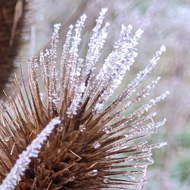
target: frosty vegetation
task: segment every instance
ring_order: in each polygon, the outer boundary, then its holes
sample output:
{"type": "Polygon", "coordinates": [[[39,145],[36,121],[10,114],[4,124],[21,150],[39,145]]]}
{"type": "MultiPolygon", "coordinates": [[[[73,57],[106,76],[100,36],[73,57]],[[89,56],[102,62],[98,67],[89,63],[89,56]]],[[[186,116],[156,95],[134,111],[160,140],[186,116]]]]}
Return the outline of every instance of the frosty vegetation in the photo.
{"type": "Polygon", "coordinates": [[[1,161],[0,174],[2,183],[0,189],[4,189],[4,184],[11,184],[8,189],[33,187],[33,189],[85,189],[100,189],[104,188],[119,189],[143,189],[146,179],[147,167],[153,163],[152,154],[152,149],[163,147],[167,143],[150,144],[143,138],[157,132],[158,128],[164,125],[166,121],[154,122],[154,117],[158,114],[149,110],[168,95],[168,91],[142,105],[130,112],[127,112],[128,108],[145,99],[161,78],[159,76],[138,93],[136,89],[148,76],[155,67],[162,53],[166,50],[165,46],[161,47],[155,54],[148,65],[133,79],[117,97],[113,97],[114,92],[122,82],[126,74],[134,63],[137,56],[137,46],[143,32],[140,28],[131,37],[132,26],[122,26],[118,41],[115,43],[112,51],[105,60],[98,74],[96,76],[96,66],[98,62],[107,37],[107,30],[109,23],[104,24],[104,17],[107,9],[103,8],[92,32],[85,59],[79,57],[79,46],[81,42],[81,33],[87,16],[83,14],[74,26],[70,25],[63,48],[60,64],[56,70],[58,32],[61,26],[56,23],[52,36],[51,49],[41,52],[38,58],[34,57],[29,63],[29,90],[24,83],[24,92],[19,86],[16,78],[15,85],[18,92],[17,100],[8,98],[11,109],[6,109],[2,115],[1,130],[1,139],[10,138],[4,145],[0,145],[4,152],[0,156],[1,161]],[[26,167],[32,173],[32,177],[25,174],[26,167]],[[43,141],[38,138],[46,131],[43,141]],[[45,164],[47,172],[41,172],[45,164]],[[43,80],[43,88],[38,84],[43,80]],[[60,121],[54,118],[58,116],[60,121]],[[108,104],[110,97],[112,101],[108,104]]]}

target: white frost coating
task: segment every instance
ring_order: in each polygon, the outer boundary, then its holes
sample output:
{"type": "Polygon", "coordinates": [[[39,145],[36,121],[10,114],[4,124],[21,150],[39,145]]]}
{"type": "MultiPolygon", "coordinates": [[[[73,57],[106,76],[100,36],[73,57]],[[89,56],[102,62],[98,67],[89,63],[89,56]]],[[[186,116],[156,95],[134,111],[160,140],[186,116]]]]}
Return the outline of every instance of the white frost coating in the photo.
{"type": "Polygon", "coordinates": [[[162,148],[162,147],[167,145],[167,142],[163,142],[161,143],[153,144],[144,146],[141,150],[143,152],[151,152],[153,148],[154,149],[157,149],[162,148]]]}
{"type": "Polygon", "coordinates": [[[79,87],[76,88],[74,97],[73,98],[72,102],[66,113],[67,113],[68,116],[72,118],[72,116],[77,114],[77,109],[79,105],[79,103],[80,103],[82,99],[81,98],[83,91],[84,93],[85,88],[85,84],[83,83],[81,83],[79,87]]]}
{"type": "MultiPolygon", "coordinates": [[[[141,101],[141,98],[146,98],[147,95],[149,95],[150,90],[155,87],[155,86],[159,81],[161,77],[157,77],[156,79],[152,81],[150,85],[146,86],[146,88],[141,91],[143,92],[137,93],[136,101],[134,102],[141,101]]],[[[126,111],[126,109],[134,103],[132,99],[131,101],[128,101],[126,105],[125,105],[114,114],[118,117],[119,116],[126,111]]],[[[147,108],[145,108],[145,112],[147,110],[148,112],[147,108]]]]}
{"type": "Polygon", "coordinates": [[[162,94],[154,99],[148,100],[150,101],[146,104],[145,104],[139,108],[137,109],[132,113],[128,116],[127,117],[128,119],[132,119],[137,116],[137,117],[141,117],[141,116],[145,111],[148,112],[150,108],[151,108],[159,102],[164,99],[169,95],[169,91],[164,91],[166,92],[162,94]]]}
{"type": "Polygon", "coordinates": [[[164,46],[161,46],[160,50],[158,50],[150,61],[150,64],[146,66],[144,70],[143,70],[138,73],[136,78],[127,86],[126,91],[126,95],[127,93],[129,98],[135,90],[138,85],[149,75],[147,74],[150,74],[153,69],[157,64],[157,63],[160,58],[160,57],[165,50],[164,46]]]}
{"type": "Polygon", "coordinates": [[[93,33],[90,39],[90,41],[88,45],[89,47],[86,58],[85,71],[85,75],[87,76],[91,70],[92,71],[93,71],[95,67],[95,64],[98,60],[100,56],[100,51],[103,47],[105,42],[105,40],[107,36],[107,28],[109,25],[109,23],[106,23],[104,27],[101,30],[101,26],[105,17],[105,15],[108,9],[107,8],[103,8],[100,13],[100,15],[96,21],[96,25],[93,29],[93,33]]]}
{"type": "Polygon", "coordinates": [[[50,80],[49,85],[48,83],[49,88],[46,92],[46,96],[48,97],[48,102],[56,106],[59,99],[56,89],[56,85],[55,81],[59,80],[58,79],[57,76],[57,72],[55,67],[57,55],[57,44],[59,40],[59,30],[61,26],[61,24],[55,24],[54,27],[54,32],[52,33],[51,40],[51,48],[44,53],[42,51],[40,54],[40,59],[39,59],[41,67],[43,68],[42,71],[43,76],[45,83],[47,82],[48,78],[51,78],[53,80],[50,80]]]}
{"type": "Polygon", "coordinates": [[[153,131],[164,125],[166,121],[166,120],[164,117],[163,121],[155,123],[152,122],[147,124],[147,125],[136,128],[138,129],[132,128],[132,129],[127,132],[129,133],[124,134],[125,137],[130,139],[131,138],[135,137],[136,136],[144,135],[149,136],[149,134],[151,134],[155,132],[153,131]]]}
{"type": "MultiPolygon", "coordinates": [[[[137,57],[136,47],[141,36],[143,32],[141,29],[137,30],[134,36],[132,38],[130,35],[132,28],[131,24],[126,27],[126,26],[122,25],[122,26],[119,39],[116,43],[115,42],[114,49],[109,55],[106,59],[104,64],[102,68],[96,78],[96,80],[94,83],[98,82],[99,83],[98,88],[101,89],[105,89],[95,107],[95,110],[99,110],[101,108],[101,104],[107,100],[114,92],[116,88],[120,85],[125,75],[127,70],[130,70],[130,68],[133,64],[135,62],[135,58],[137,57]]],[[[96,91],[96,89],[93,90],[96,91]]]]}
{"type": "Polygon", "coordinates": [[[73,27],[73,25],[70,25],[69,27],[69,31],[67,33],[65,43],[63,46],[62,54],[61,59],[61,63],[64,62],[66,62],[69,51],[69,48],[72,35],[71,37],[72,33],[73,27]]]}
{"type": "Polygon", "coordinates": [[[138,29],[136,32],[136,36],[137,38],[141,38],[141,34],[142,35],[144,31],[142,29],[138,29]]]}
{"type": "Polygon", "coordinates": [[[56,61],[54,60],[53,59],[55,59],[57,57],[57,53],[56,48],[57,50],[57,44],[56,44],[59,40],[59,34],[58,33],[61,26],[61,24],[55,24],[54,27],[54,31],[51,38],[52,38],[51,45],[51,52],[50,53],[52,58],[52,61],[56,61]]]}
{"type": "Polygon", "coordinates": [[[85,14],[83,15],[82,15],[75,25],[75,36],[73,36],[73,39],[70,51],[69,52],[69,57],[70,55],[68,62],[68,69],[70,73],[69,74],[69,91],[71,95],[72,93],[72,91],[78,86],[75,83],[75,77],[77,68],[78,54],[79,49],[78,48],[81,41],[81,32],[84,26],[84,23],[87,17],[85,14]]]}
{"type": "MultiPolygon", "coordinates": [[[[157,64],[158,61],[163,52],[165,52],[166,49],[164,45],[162,46],[161,46],[159,50],[158,50],[150,61],[150,63],[146,66],[144,70],[142,70],[137,74],[136,78],[127,85],[126,88],[114,102],[115,102],[114,105],[112,103],[112,109],[114,109],[119,102],[123,99],[122,97],[126,97],[124,98],[128,99],[132,96],[131,95],[136,91],[136,89],[142,81],[146,79],[147,77],[152,71],[157,64]]],[[[162,96],[160,100],[165,98],[169,93],[169,91],[166,91],[162,96]]],[[[160,80],[159,76],[158,78],[155,82],[154,80],[153,83],[158,81],[160,80]]],[[[150,110],[149,109],[149,107],[145,107],[146,111],[150,110]]],[[[101,108],[100,103],[97,103],[96,105],[98,104],[99,108],[101,108]]],[[[98,109],[97,105],[96,107],[94,108],[98,109]]],[[[150,100],[153,101],[155,100],[150,100]]],[[[135,114],[137,111],[136,109],[136,111],[135,114]]],[[[150,88],[149,86],[148,88],[150,88]]],[[[146,94],[145,95],[146,97],[146,94]]],[[[132,116],[131,117],[132,119],[132,116]]]]}
{"type": "Polygon", "coordinates": [[[53,129],[54,129],[55,125],[59,124],[61,122],[57,116],[56,118],[52,119],[41,132],[32,142],[31,144],[27,146],[26,150],[21,153],[15,164],[0,186],[0,190],[14,190],[14,189],[17,184],[21,179],[21,177],[26,169],[31,160],[31,157],[37,157],[44,141],[46,141],[48,136],[51,134],[53,129]]]}

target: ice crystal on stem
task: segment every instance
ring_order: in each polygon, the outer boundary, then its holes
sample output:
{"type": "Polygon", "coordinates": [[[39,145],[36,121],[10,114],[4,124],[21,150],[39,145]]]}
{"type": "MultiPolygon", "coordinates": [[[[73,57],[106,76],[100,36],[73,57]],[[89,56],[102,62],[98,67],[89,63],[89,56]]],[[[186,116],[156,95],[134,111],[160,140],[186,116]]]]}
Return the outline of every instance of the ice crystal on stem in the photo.
{"type": "Polygon", "coordinates": [[[1,151],[0,158],[0,179],[2,183],[0,189],[31,189],[36,190],[47,189],[51,190],[56,189],[72,190],[77,189],[102,189],[106,188],[117,189],[143,189],[146,179],[147,167],[154,162],[152,158],[152,149],[163,147],[167,143],[150,144],[143,138],[157,132],[158,128],[165,124],[166,119],[160,122],[155,121],[156,112],[150,112],[152,107],[168,96],[168,91],[148,101],[130,112],[125,112],[131,107],[146,99],[151,91],[159,81],[159,76],[143,89],[137,90],[139,86],[148,76],[157,64],[162,53],[166,50],[164,45],[158,50],[149,63],[125,88],[117,97],[113,97],[114,92],[122,82],[127,73],[135,62],[137,55],[137,46],[143,32],[140,28],[131,36],[132,26],[122,25],[119,38],[115,44],[113,50],[106,58],[98,74],[96,76],[96,64],[99,60],[108,32],[109,23],[103,23],[107,9],[102,9],[93,29],[85,59],[79,56],[82,30],[86,19],[86,15],[82,15],[75,25],[70,26],[63,47],[60,64],[56,63],[60,24],[55,25],[51,40],[51,48],[28,61],[29,88],[23,81],[23,89],[19,86],[19,82],[15,76],[15,91],[18,95],[16,99],[7,96],[9,105],[2,105],[3,109],[1,113],[0,146],[1,151]],[[107,104],[108,100],[112,103],[107,104]]]}
{"type": "Polygon", "coordinates": [[[50,122],[42,131],[32,142],[31,144],[27,146],[27,149],[20,154],[19,157],[14,166],[4,180],[3,181],[1,186],[0,184],[0,190],[13,190],[15,187],[18,181],[20,181],[21,177],[26,169],[31,160],[32,157],[38,157],[38,153],[40,152],[42,145],[47,138],[52,132],[55,126],[56,125],[60,123],[60,120],[57,118],[55,118],[50,121],[50,122]]]}

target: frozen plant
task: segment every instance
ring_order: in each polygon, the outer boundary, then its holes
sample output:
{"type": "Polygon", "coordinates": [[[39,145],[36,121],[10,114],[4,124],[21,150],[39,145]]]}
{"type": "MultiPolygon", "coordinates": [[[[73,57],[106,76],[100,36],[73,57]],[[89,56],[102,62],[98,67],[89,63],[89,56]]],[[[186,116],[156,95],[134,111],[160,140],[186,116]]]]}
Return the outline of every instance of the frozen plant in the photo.
{"type": "Polygon", "coordinates": [[[102,9],[91,36],[86,58],[79,58],[79,47],[81,40],[81,33],[86,19],[86,15],[81,16],[75,26],[70,26],[63,49],[60,64],[56,64],[57,54],[58,33],[60,25],[56,23],[52,36],[50,49],[40,53],[39,57],[34,57],[28,63],[29,86],[23,81],[23,90],[15,76],[15,90],[17,98],[8,97],[8,105],[2,105],[1,117],[0,142],[0,179],[2,183],[0,189],[15,190],[27,189],[40,190],[46,189],[50,190],[61,189],[65,190],[113,189],[143,189],[146,180],[147,168],[153,162],[151,149],[160,148],[167,143],[149,144],[144,138],[156,132],[159,127],[164,125],[166,118],[159,122],[154,122],[155,113],[149,110],[168,95],[168,91],[149,101],[128,113],[128,108],[136,104],[149,95],[150,90],[155,87],[160,78],[159,76],[139,92],[136,92],[137,87],[144,81],[154,68],[165,49],[165,45],[158,50],[144,70],[140,71],[136,76],[116,98],[112,96],[135,61],[137,54],[137,45],[142,33],[141,29],[137,30],[135,34],[131,36],[132,25],[122,26],[119,38],[112,51],[105,60],[98,74],[96,75],[96,64],[99,59],[101,50],[106,40],[109,23],[103,24],[107,9],[102,9]],[[111,97],[112,102],[107,104],[111,97]]]}

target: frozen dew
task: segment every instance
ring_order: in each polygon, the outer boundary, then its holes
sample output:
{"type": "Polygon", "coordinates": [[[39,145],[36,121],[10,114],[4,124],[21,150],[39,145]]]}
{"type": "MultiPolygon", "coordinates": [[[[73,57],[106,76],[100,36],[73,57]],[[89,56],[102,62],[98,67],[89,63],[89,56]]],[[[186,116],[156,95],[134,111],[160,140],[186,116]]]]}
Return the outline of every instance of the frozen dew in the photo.
{"type": "Polygon", "coordinates": [[[86,130],[86,126],[84,125],[80,125],[79,128],[80,131],[83,132],[86,130]]]}
{"type": "Polygon", "coordinates": [[[137,176],[131,172],[127,172],[126,175],[127,176],[131,179],[133,180],[137,180],[136,179],[137,176]]]}
{"type": "Polygon", "coordinates": [[[146,159],[150,162],[148,164],[150,165],[154,164],[154,160],[151,156],[146,159]]]}
{"type": "Polygon", "coordinates": [[[94,149],[98,149],[100,147],[100,143],[97,141],[93,143],[93,145],[94,149]]]}
{"type": "Polygon", "coordinates": [[[99,170],[95,169],[93,170],[89,172],[88,171],[88,176],[96,176],[98,172],[98,171],[99,170]]]}
{"type": "MultiPolygon", "coordinates": [[[[68,89],[70,94],[72,94],[75,89],[77,88],[77,84],[75,80],[76,80],[76,72],[78,60],[78,53],[79,49],[78,48],[81,41],[81,32],[84,26],[84,23],[87,17],[85,14],[83,15],[82,15],[75,25],[75,36],[73,36],[73,40],[71,44],[71,47],[68,53],[69,53],[68,66],[69,67],[68,71],[69,71],[68,75],[67,80],[69,84],[68,85],[69,88],[68,89]]],[[[68,111],[72,113],[72,108],[71,111],[68,111]]]]}
{"type": "MultiPolygon", "coordinates": [[[[95,83],[100,84],[99,89],[104,89],[99,100],[95,106],[95,110],[99,110],[99,104],[101,104],[107,100],[113,94],[116,89],[121,83],[125,75],[127,70],[130,70],[130,66],[132,66],[137,56],[136,47],[138,45],[138,41],[140,36],[141,30],[139,30],[132,38],[130,35],[131,30],[131,26],[125,27],[123,24],[122,27],[119,40],[115,43],[114,48],[114,50],[109,54],[104,63],[94,82],[95,83]]],[[[97,92],[96,88],[92,90],[97,92]]]]}
{"type": "Polygon", "coordinates": [[[155,123],[152,117],[150,119],[152,123],[152,124],[156,124],[155,123]]]}
{"type": "Polygon", "coordinates": [[[44,95],[41,91],[40,93],[40,99],[43,100],[44,96],[44,95]]]}
{"type": "Polygon", "coordinates": [[[167,142],[161,142],[163,143],[158,143],[155,148],[162,148],[162,147],[167,145],[167,142]]]}
{"type": "Polygon", "coordinates": [[[43,63],[44,61],[44,53],[42,52],[40,52],[40,58],[39,59],[40,63],[43,63]]]}
{"type": "Polygon", "coordinates": [[[82,95],[85,89],[85,84],[83,83],[81,83],[80,86],[76,87],[75,90],[75,94],[74,96],[71,104],[67,111],[68,116],[72,117],[72,115],[76,115],[77,113],[77,109],[79,105],[82,100],[82,95]]]}
{"type": "Polygon", "coordinates": [[[161,52],[165,52],[166,50],[166,46],[164,45],[163,44],[160,48],[160,49],[161,52]]]}
{"type": "Polygon", "coordinates": [[[142,29],[138,29],[135,34],[137,38],[141,38],[141,34],[142,35],[144,31],[142,29]]]}
{"type": "Polygon", "coordinates": [[[77,177],[73,176],[70,178],[70,181],[74,181],[76,178],[77,177]]]}
{"type": "Polygon", "coordinates": [[[124,134],[125,137],[128,138],[132,137],[132,134],[124,134]]]}
{"type": "Polygon", "coordinates": [[[4,140],[6,142],[8,142],[10,139],[10,137],[5,137],[4,140]]]}
{"type": "Polygon", "coordinates": [[[165,94],[167,95],[165,97],[171,93],[167,90],[166,90],[165,94]]]}
{"type": "MultiPolygon", "coordinates": [[[[130,32],[133,28],[133,26],[129,24],[128,27],[128,28],[130,32]]],[[[121,26],[124,27],[124,25],[121,26]]]]}
{"type": "Polygon", "coordinates": [[[58,36],[60,36],[58,34],[59,28],[60,30],[61,24],[59,23],[55,24],[54,25],[54,31],[57,37],[58,36]]]}
{"type": "Polygon", "coordinates": [[[162,126],[166,123],[167,119],[165,117],[161,122],[154,123],[152,124],[156,127],[154,128],[158,128],[162,126]]]}
{"type": "Polygon", "coordinates": [[[111,133],[112,129],[112,127],[111,126],[107,126],[102,130],[107,134],[111,133]]]}
{"type": "Polygon", "coordinates": [[[58,148],[57,153],[60,153],[61,151],[61,149],[59,149],[58,148]]]}
{"type": "Polygon", "coordinates": [[[86,64],[85,64],[83,80],[85,80],[88,75],[95,69],[95,65],[99,58],[101,54],[100,55],[100,50],[103,48],[105,41],[107,37],[107,28],[109,25],[109,23],[106,23],[104,27],[101,30],[101,27],[103,23],[104,18],[107,11],[107,9],[105,8],[103,8],[100,13],[100,15],[96,21],[96,24],[92,31],[93,31],[93,33],[90,39],[89,45],[88,43],[89,48],[87,52],[86,59],[86,64]]]}
{"type": "Polygon", "coordinates": [[[58,39],[59,39],[59,34],[58,33],[61,26],[60,22],[59,24],[55,24],[54,27],[54,31],[52,35],[51,46],[50,53],[51,61],[53,64],[55,60],[54,60],[57,56],[57,51],[56,51],[58,39]]]}
{"type": "Polygon", "coordinates": [[[115,158],[115,155],[109,155],[111,156],[106,156],[106,159],[109,160],[115,158]]]}
{"type": "MultiPolygon", "coordinates": [[[[137,93],[135,99],[131,100],[132,101],[127,101],[127,103],[121,108],[123,109],[118,110],[116,114],[114,114],[119,116],[124,112],[125,112],[127,108],[133,104],[135,102],[141,101],[142,96],[144,98],[146,98],[147,95],[149,95],[149,91],[153,88],[154,88],[156,84],[157,84],[161,77],[157,77],[155,80],[154,79],[150,85],[149,85],[139,93],[137,93]]],[[[146,107],[144,108],[147,113],[150,110],[148,109],[150,108],[146,107]]],[[[141,117],[141,113],[140,112],[136,115],[139,117],[141,117]]]]}
{"type": "Polygon", "coordinates": [[[108,181],[110,181],[108,177],[105,177],[103,180],[103,182],[106,184],[110,182],[108,181]]]}
{"type": "Polygon", "coordinates": [[[46,145],[49,149],[50,145],[50,142],[48,140],[46,145]]]}
{"type": "Polygon", "coordinates": [[[169,95],[169,91],[166,91],[166,92],[162,94],[154,99],[150,99],[148,103],[146,104],[145,104],[139,108],[137,109],[126,118],[131,119],[137,116],[139,117],[146,111],[147,113],[150,109],[151,108],[159,102],[164,99],[169,95]]]}
{"type": "Polygon", "coordinates": [[[158,149],[163,147],[167,145],[167,142],[163,142],[161,143],[153,144],[144,146],[141,150],[143,152],[149,152],[153,150],[151,149],[158,149]]]}

